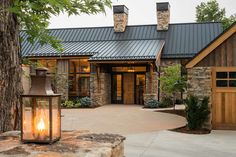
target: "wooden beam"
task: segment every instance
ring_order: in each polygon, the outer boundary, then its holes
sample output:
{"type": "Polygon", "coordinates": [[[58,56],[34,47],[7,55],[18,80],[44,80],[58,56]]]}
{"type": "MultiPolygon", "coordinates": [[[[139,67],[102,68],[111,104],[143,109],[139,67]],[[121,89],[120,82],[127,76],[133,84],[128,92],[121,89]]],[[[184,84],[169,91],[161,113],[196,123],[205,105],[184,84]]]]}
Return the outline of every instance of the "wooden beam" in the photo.
{"type": "Polygon", "coordinates": [[[212,43],[201,51],[201,52],[188,63],[187,62],[186,68],[191,68],[193,67],[208,55],[216,48],[225,41],[236,32],[236,24],[233,25],[233,26],[219,37],[212,43]]]}

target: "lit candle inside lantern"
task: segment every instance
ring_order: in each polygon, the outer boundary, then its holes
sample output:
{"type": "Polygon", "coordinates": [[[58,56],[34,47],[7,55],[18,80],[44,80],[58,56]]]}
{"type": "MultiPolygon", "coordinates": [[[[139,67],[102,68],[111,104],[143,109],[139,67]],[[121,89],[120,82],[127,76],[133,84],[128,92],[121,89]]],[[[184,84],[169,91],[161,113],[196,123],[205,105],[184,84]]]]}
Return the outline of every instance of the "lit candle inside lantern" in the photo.
{"type": "Polygon", "coordinates": [[[37,128],[40,132],[44,132],[42,131],[45,130],[45,124],[42,118],[41,117],[39,124],[38,122],[37,128]]]}

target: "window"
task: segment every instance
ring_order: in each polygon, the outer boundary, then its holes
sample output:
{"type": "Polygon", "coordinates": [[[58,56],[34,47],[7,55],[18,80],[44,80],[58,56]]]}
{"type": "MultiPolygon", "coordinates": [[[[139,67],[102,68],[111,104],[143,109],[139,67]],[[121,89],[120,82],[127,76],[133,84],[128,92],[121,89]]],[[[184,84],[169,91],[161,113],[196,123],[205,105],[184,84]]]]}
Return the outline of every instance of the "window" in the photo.
{"type": "Polygon", "coordinates": [[[216,72],[216,87],[236,87],[236,72],[216,72]]]}
{"type": "Polygon", "coordinates": [[[35,68],[38,67],[44,67],[48,68],[48,74],[52,74],[56,72],[57,62],[56,60],[52,59],[42,59],[38,60],[32,60],[33,65],[31,67],[31,73],[35,73],[35,68]]]}
{"type": "Polygon", "coordinates": [[[77,59],[75,60],[70,60],[69,65],[69,72],[70,70],[69,79],[70,80],[69,87],[69,95],[72,97],[81,97],[90,96],[90,65],[88,61],[88,59],[77,59]]]}

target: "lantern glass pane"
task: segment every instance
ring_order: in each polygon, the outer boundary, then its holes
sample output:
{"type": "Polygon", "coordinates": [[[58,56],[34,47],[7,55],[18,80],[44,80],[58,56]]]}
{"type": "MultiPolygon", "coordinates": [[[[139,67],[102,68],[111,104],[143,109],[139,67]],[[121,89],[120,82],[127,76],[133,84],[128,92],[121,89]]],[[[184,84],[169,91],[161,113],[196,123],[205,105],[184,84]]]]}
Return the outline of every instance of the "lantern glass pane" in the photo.
{"type": "Polygon", "coordinates": [[[33,130],[32,124],[33,124],[32,109],[32,105],[31,105],[33,101],[32,100],[33,98],[24,97],[22,100],[23,101],[22,108],[23,109],[22,112],[22,127],[23,131],[22,133],[23,139],[32,140],[34,139],[32,132],[33,130]]]}
{"type": "Polygon", "coordinates": [[[59,105],[59,97],[53,97],[52,100],[52,131],[53,139],[59,138],[60,136],[60,132],[61,128],[60,124],[60,120],[61,116],[60,118],[59,105]]]}
{"type": "Polygon", "coordinates": [[[42,141],[46,141],[50,140],[49,127],[49,98],[45,97],[25,97],[22,99],[23,103],[23,111],[22,115],[23,121],[23,140],[29,140],[42,141]]]}

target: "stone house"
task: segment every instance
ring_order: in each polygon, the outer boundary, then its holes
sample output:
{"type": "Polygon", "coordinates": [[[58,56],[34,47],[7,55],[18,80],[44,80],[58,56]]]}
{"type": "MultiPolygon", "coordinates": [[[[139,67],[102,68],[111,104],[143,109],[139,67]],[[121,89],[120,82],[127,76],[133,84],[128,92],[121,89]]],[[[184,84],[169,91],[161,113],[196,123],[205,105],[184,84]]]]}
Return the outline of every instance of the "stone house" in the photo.
{"type": "Polygon", "coordinates": [[[187,70],[188,74],[188,82],[190,86],[187,93],[192,94],[202,97],[206,96],[210,98],[210,103],[209,103],[211,110],[211,115],[209,120],[208,127],[215,129],[236,129],[236,21],[231,27],[226,30],[215,39],[209,44],[205,47],[189,61],[186,65],[187,70]]]}
{"type": "Polygon", "coordinates": [[[90,96],[94,105],[115,104],[142,104],[151,98],[160,99],[160,83],[158,79],[164,67],[174,64],[179,64],[184,65],[197,54],[207,45],[215,39],[222,31],[222,27],[220,23],[181,23],[173,24],[169,23],[170,19],[170,6],[168,2],[156,3],[156,14],[152,14],[157,17],[157,24],[149,25],[140,25],[128,26],[128,19],[129,11],[127,7],[123,5],[113,6],[114,20],[114,27],[108,27],[73,28],[63,29],[50,29],[50,34],[61,40],[64,48],[63,52],[59,53],[49,45],[40,46],[39,42],[32,45],[26,40],[27,36],[24,31],[20,32],[23,38],[22,47],[22,56],[49,68],[51,73],[57,73],[60,77],[62,81],[61,85],[58,91],[63,94],[65,98],[72,97],[81,97],[90,96]]]}

